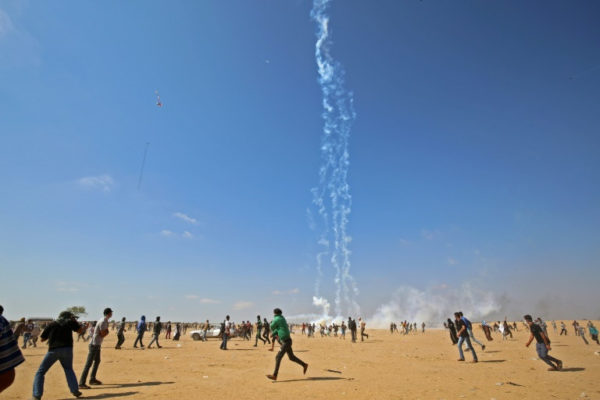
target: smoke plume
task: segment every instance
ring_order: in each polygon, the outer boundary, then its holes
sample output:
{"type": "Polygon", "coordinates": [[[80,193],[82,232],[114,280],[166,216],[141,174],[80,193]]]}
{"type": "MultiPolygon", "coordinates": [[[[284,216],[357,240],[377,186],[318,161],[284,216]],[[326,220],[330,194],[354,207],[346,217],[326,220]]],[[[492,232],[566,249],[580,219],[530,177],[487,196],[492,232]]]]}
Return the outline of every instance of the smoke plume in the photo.
{"type": "Polygon", "coordinates": [[[331,266],[335,274],[334,312],[338,316],[345,312],[358,315],[360,309],[354,297],[358,294],[358,288],[350,272],[351,267],[349,246],[351,238],[347,232],[352,198],[347,180],[350,163],[350,156],[348,147],[351,127],[355,117],[353,106],[353,94],[344,88],[344,70],[340,63],[334,60],[331,54],[332,43],[330,38],[328,8],[331,0],[314,0],[311,15],[317,26],[315,56],[318,69],[318,80],[322,93],[323,118],[324,122],[321,144],[321,162],[318,186],[312,189],[313,203],[320,217],[318,245],[320,249],[316,257],[317,280],[315,284],[315,298],[321,298],[321,282],[324,266],[331,266]]]}

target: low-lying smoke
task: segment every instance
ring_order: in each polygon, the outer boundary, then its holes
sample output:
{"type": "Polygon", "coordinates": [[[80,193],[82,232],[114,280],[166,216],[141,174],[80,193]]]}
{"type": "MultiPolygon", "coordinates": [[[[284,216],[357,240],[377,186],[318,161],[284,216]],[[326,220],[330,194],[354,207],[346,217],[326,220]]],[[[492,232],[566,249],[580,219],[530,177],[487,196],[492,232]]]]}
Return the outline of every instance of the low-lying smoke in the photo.
{"type": "Polygon", "coordinates": [[[473,321],[480,320],[500,312],[504,308],[503,299],[490,292],[481,290],[469,283],[463,283],[460,288],[454,289],[444,285],[433,287],[423,291],[412,287],[402,286],[393,293],[392,298],[389,302],[380,306],[373,317],[369,319],[369,325],[374,328],[388,328],[391,322],[397,322],[405,320],[419,323],[423,322],[432,327],[440,326],[457,311],[463,311],[466,317],[473,321]]]}

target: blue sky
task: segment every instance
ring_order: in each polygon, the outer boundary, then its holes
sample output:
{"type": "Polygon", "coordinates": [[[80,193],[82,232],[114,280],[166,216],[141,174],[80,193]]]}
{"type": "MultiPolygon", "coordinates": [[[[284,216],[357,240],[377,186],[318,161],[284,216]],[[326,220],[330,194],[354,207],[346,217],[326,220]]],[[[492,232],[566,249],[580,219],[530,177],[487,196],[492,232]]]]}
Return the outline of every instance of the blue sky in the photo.
{"type": "MultiPolygon", "coordinates": [[[[306,220],[320,164],[321,98],[314,55],[315,27],[310,18],[311,1],[304,0],[227,1],[0,2],[0,233],[1,301],[8,317],[56,314],[68,305],[86,305],[93,315],[109,304],[119,316],[162,315],[164,319],[220,319],[228,312],[238,321],[280,306],[289,314],[316,312],[311,304],[315,279],[316,236],[306,220]],[[137,186],[145,143],[150,142],[140,191],[137,186]],[[164,106],[156,107],[154,91],[159,89],[164,106]]],[[[516,313],[533,309],[549,316],[599,317],[596,285],[600,277],[600,207],[600,99],[599,4],[591,1],[483,2],[391,1],[334,1],[330,10],[334,57],[345,66],[347,87],[353,92],[357,116],[350,141],[352,271],[362,294],[357,298],[365,315],[372,315],[401,285],[425,291],[438,286],[457,288],[467,281],[506,300],[504,311],[516,313]]],[[[332,271],[326,271],[325,296],[332,292],[332,271]]]]}

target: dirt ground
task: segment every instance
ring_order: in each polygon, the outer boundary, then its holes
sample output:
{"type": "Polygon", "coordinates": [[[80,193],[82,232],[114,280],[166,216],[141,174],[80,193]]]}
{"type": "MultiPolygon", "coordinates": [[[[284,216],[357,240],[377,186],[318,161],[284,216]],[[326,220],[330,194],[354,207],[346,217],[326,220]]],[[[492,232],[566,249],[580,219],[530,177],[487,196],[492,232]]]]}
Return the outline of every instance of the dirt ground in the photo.
{"type": "MultiPolygon", "coordinates": [[[[135,399],[239,399],[388,399],[600,399],[600,346],[593,342],[586,346],[581,338],[574,336],[572,327],[568,324],[568,336],[560,336],[549,329],[553,347],[551,355],[564,361],[564,369],[560,372],[548,372],[546,364],[537,359],[534,343],[528,349],[524,346],[529,334],[521,325],[514,338],[504,341],[495,333],[493,342],[487,342],[485,351],[475,344],[480,363],[472,364],[469,352],[465,353],[467,362],[458,362],[457,346],[452,346],[446,330],[433,330],[405,336],[382,330],[368,330],[369,339],[358,343],[331,337],[309,339],[297,333],[292,335],[295,354],[309,364],[307,375],[303,376],[301,367],[283,358],[278,382],[271,382],[265,376],[273,371],[275,353],[267,352],[267,346],[237,339],[230,341],[228,351],[219,351],[219,341],[197,342],[186,336],[179,342],[161,339],[162,349],[132,349],[134,334],[127,331],[123,350],[115,350],[116,335],[112,330],[103,345],[101,365],[97,377],[105,384],[83,391],[86,399],[130,398],[135,399]]],[[[1,395],[2,399],[30,399],[34,375],[47,349],[44,344],[23,350],[27,362],[17,367],[15,383],[1,395]]],[[[61,367],[57,362],[46,376],[44,399],[72,399],[61,367]]],[[[87,353],[87,343],[76,342],[74,349],[74,369],[79,378],[87,353]]],[[[481,341],[485,340],[482,330],[476,327],[475,334],[481,341]]],[[[150,335],[145,336],[145,345],[150,341],[150,335]]]]}

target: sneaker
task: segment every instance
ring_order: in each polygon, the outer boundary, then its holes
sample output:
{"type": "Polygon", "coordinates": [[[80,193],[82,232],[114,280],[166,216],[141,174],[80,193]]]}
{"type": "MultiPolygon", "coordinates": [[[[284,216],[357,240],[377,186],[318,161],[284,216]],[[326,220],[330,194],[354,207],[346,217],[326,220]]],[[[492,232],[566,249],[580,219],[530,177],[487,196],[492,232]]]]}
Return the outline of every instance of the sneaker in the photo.
{"type": "Polygon", "coordinates": [[[473,360],[472,363],[478,363],[478,360],[473,360]]]}
{"type": "Polygon", "coordinates": [[[562,370],[563,366],[563,365],[562,361],[558,361],[557,366],[557,370],[562,370]]]}
{"type": "Polygon", "coordinates": [[[92,379],[94,380],[90,380],[89,383],[91,385],[102,385],[102,382],[96,379],[92,379]]]}
{"type": "Polygon", "coordinates": [[[266,375],[267,378],[272,380],[275,381],[277,380],[277,375],[266,375]]]}
{"type": "Polygon", "coordinates": [[[466,360],[464,358],[460,358],[456,361],[461,361],[461,362],[466,360]]]}
{"type": "Polygon", "coordinates": [[[88,385],[84,384],[79,384],[79,389],[91,389],[88,385]]]}
{"type": "Polygon", "coordinates": [[[82,392],[78,391],[76,392],[72,392],[73,396],[77,397],[77,398],[81,396],[82,396],[82,392]]]}
{"type": "Polygon", "coordinates": [[[31,400],[41,400],[41,397],[33,396],[32,395],[31,400]]]}

